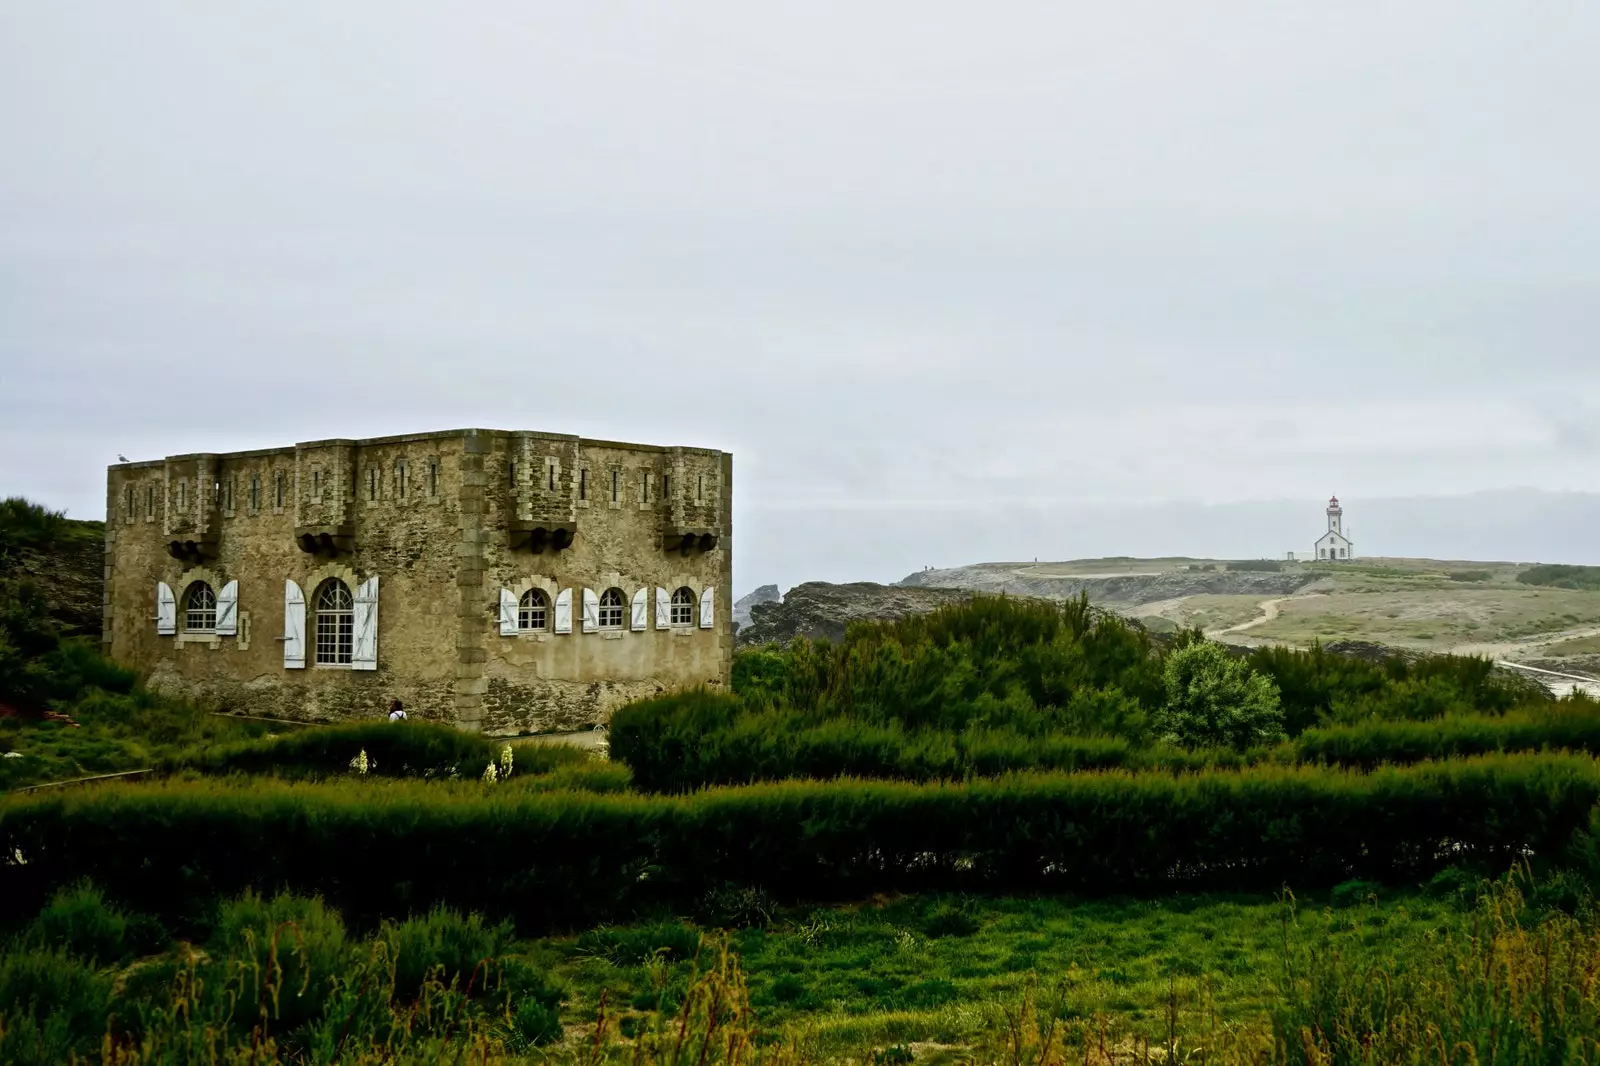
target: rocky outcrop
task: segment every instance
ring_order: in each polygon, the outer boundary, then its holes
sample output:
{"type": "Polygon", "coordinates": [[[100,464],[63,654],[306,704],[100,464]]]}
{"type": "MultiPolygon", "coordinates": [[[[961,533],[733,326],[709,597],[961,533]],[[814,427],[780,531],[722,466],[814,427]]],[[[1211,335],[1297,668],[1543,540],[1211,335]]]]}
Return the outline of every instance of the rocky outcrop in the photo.
{"type": "Polygon", "coordinates": [[[776,584],[761,585],[753,591],[735,601],[732,610],[732,619],[736,626],[743,628],[751,624],[751,608],[758,604],[781,602],[782,597],[776,584]]]}
{"type": "Polygon", "coordinates": [[[59,536],[37,547],[23,547],[0,555],[0,579],[27,581],[36,586],[43,595],[51,617],[64,636],[85,636],[98,639],[101,633],[104,583],[104,528],[102,523],[67,519],[62,522],[59,536]]]}
{"type": "Polygon", "coordinates": [[[749,625],[741,625],[737,635],[737,645],[743,647],[772,643],[785,644],[796,636],[841,640],[850,621],[892,620],[933,610],[941,605],[968,600],[972,593],[958,589],[906,587],[865,582],[844,584],[808,582],[792,588],[779,603],[770,601],[751,605],[749,625]]]}

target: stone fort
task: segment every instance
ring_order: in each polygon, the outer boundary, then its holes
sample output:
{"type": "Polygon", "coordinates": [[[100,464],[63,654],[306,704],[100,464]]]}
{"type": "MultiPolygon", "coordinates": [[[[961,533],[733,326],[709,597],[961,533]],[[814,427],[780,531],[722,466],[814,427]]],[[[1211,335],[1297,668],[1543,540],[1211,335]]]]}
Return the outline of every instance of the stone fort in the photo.
{"type": "Polygon", "coordinates": [[[187,454],[108,468],[104,638],[113,657],[141,671],[153,689],[241,713],[308,720],[377,717],[399,698],[410,715],[498,735],[601,723],[622,703],[676,688],[727,685],[731,670],[731,455],[715,450],[616,443],[550,433],[469,429],[358,440],[332,439],[248,452],[187,454]]]}

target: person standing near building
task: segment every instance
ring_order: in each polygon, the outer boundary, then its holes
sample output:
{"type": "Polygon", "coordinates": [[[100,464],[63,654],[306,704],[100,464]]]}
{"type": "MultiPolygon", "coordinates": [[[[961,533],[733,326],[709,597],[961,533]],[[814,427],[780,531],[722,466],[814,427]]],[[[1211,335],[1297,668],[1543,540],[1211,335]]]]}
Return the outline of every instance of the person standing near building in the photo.
{"type": "Polygon", "coordinates": [[[388,715],[389,721],[394,722],[404,721],[408,718],[400,700],[394,699],[391,703],[388,715]]]}

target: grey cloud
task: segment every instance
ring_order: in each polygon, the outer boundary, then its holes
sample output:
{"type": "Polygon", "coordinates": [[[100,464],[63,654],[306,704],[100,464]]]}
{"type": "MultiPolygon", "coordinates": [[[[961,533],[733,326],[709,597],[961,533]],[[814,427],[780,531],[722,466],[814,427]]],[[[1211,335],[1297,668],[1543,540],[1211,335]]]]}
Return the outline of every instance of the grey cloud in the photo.
{"type": "MultiPolygon", "coordinates": [[[[815,570],[850,577],[1010,550],[1030,557],[1029,524],[1119,554],[1147,542],[1142,523],[1171,520],[1151,502],[1399,498],[1524,485],[1555,491],[1600,487],[1600,455],[1589,414],[1599,403],[1600,146],[1587,133],[1600,76],[1586,44],[1600,34],[1600,9],[1266,3],[1070,5],[629,3],[565,8],[491,1],[462,10],[405,4],[13,5],[0,12],[0,488],[95,514],[108,459],[458,425],[518,426],[725,447],[737,454],[740,572],[815,570]],[[962,516],[956,540],[908,515],[962,516]]],[[[1248,555],[1250,526],[1219,523],[1248,555]]]]}

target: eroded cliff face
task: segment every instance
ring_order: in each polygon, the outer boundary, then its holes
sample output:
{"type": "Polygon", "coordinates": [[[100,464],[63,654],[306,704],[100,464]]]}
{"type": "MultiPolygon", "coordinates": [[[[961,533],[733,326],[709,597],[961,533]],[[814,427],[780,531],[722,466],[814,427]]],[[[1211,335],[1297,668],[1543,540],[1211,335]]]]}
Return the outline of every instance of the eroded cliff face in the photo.
{"type": "Polygon", "coordinates": [[[741,648],[770,643],[786,643],[797,636],[841,640],[850,621],[894,620],[908,615],[927,612],[945,604],[967,600],[972,593],[960,589],[919,588],[863,582],[843,584],[808,582],[794,587],[778,602],[756,603],[750,609],[751,623],[738,630],[737,643],[741,648]]]}
{"type": "Polygon", "coordinates": [[[22,548],[12,553],[0,553],[0,579],[26,580],[36,586],[44,597],[50,616],[64,636],[83,636],[98,640],[102,629],[104,542],[104,523],[64,519],[62,535],[47,545],[36,548],[22,548]]]}

